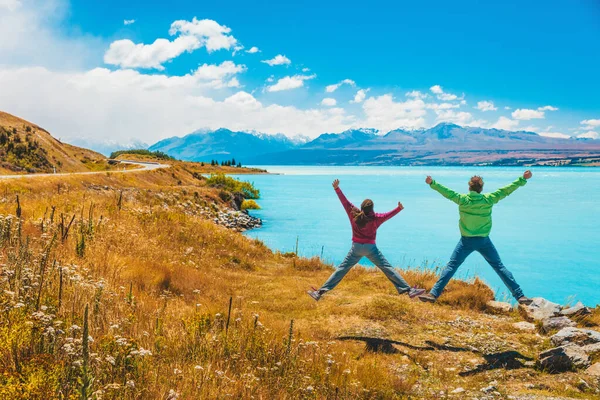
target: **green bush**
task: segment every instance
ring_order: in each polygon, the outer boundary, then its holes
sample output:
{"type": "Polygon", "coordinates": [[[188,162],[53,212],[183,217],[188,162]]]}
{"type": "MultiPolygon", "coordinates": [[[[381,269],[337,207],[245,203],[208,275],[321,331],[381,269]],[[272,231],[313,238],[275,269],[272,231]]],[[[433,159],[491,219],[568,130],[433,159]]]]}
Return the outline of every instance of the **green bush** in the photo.
{"type": "Polygon", "coordinates": [[[260,196],[260,191],[251,184],[253,183],[240,181],[231,177],[227,176],[223,174],[212,174],[206,181],[208,186],[220,188],[226,190],[230,192],[237,193],[241,194],[245,199],[258,199],[260,196]]]}
{"type": "Polygon", "coordinates": [[[163,152],[159,151],[152,151],[145,149],[133,149],[129,150],[122,150],[116,151],[111,153],[110,158],[112,159],[116,158],[121,155],[126,154],[139,155],[151,157],[164,160],[175,160],[174,158],[163,152]]]}
{"type": "Polygon", "coordinates": [[[241,209],[244,210],[259,210],[260,208],[260,206],[253,200],[245,200],[242,202],[241,209]]]}

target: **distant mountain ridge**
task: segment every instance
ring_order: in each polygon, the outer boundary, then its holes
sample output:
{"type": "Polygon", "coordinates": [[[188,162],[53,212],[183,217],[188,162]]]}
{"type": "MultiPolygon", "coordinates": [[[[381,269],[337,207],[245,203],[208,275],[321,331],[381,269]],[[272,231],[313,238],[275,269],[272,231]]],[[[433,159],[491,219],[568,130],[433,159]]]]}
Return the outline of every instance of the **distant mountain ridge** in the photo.
{"type": "Polygon", "coordinates": [[[181,160],[194,161],[209,161],[214,159],[218,161],[229,160],[233,157],[242,160],[253,158],[258,155],[279,152],[294,148],[305,143],[301,141],[294,141],[283,134],[271,135],[255,133],[237,132],[222,128],[214,131],[202,132],[197,131],[182,137],[174,137],[162,140],[148,148],[152,151],[161,151],[181,160]]]}
{"type": "Polygon", "coordinates": [[[467,127],[449,123],[442,123],[430,128],[413,130],[398,129],[382,134],[373,129],[352,129],[339,133],[325,133],[310,141],[294,141],[282,134],[273,135],[243,132],[234,132],[227,129],[221,129],[162,140],[148,149],[159,150],[180,159],[194,161],[226,160],[234,157],[246,164],[261,165],[461,165],[476,164],[509,165],[566,160],[590,159],[600,156],[600,140],[560,139],[541,136],[533,132],[467,127]]]}

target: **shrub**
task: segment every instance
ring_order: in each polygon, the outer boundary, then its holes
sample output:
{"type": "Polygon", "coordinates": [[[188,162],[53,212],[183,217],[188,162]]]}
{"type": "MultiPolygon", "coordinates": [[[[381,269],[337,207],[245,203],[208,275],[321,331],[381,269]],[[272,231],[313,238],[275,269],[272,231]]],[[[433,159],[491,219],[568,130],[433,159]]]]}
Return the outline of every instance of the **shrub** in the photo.
{"type": "Polygon", "coordinates": [[[259,210],[261,207],[253,200],[244,200],[241,206],[241,209],[244,210],[259,210]]]}
{"type": "Polygon", "coordinates": [[[258,199],[260,196],[260,191],[251,184],[253,183],[240,181],[231,177],[227,176],[223,174],[214,174],[209,177],[206,182],[207,182],[208,186],[219,188],[235,193],[239,193],[246,199],[258,199]]]}
{"type": "Polygon", "coordinates": [[[163,152],[159,151],[152,151],[145,149],[132,149],[130,150],[121,150],[112,152],[109,158],[114,159],[121,155],[127,154],[136,155],[146,156],[159,159],[166,160],[174,160],[176,159],[163,152]]]}

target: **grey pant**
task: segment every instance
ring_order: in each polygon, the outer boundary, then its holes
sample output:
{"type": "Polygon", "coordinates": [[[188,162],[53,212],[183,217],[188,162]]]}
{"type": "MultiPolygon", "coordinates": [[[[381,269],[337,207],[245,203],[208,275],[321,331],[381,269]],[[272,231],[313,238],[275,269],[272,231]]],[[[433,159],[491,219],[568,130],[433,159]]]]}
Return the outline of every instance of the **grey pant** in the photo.
{"type": "Polygon", "coordinates": [[[375,244],[367,244],[353,243],[351,249],[345,259],[337,268],[321,288],[319,292],[325,292],[331,290],[341,281],[351,268],[359,262],[363,257],[367,257],[370,261],[383,271],[386,276],[394,285],[399,293],[404,293],[410,290],[410,287],[407,283],[384,257],[375,244]]]}

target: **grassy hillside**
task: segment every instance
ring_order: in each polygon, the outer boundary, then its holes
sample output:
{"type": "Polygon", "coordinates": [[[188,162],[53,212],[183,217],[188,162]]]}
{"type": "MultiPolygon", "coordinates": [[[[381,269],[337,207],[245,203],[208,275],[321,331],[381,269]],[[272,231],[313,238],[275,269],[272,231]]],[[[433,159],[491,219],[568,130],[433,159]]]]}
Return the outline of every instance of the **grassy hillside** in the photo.
{"type": "Polygon", "coordinates": [[[4,112],[0,111],[0,174],[29,173],[52,173],[55,167],[57,172],[78,172],[107,170],[111,168],[107,163],[104,156],[98,153],[61,142],[44,129],[32,123],[4,112]]]}
{"type": "MultiPolygon", "coordinates": [[[[519,332],[511,323],[522,320],[516,313],[506,316],[483,314],[484,303],[493,297],[490,289],[481,282],[452,282],[439,305],[423,304],[398,295],[380,272],[356,267],[336,290],[317,304],[304,293],[309,286],[321,283],[332,270],[318,259],[300,259],[291,254],[276,254],[259,242],[214,224],[206,212],[228,206],[221,196],[226,187],[211,187],[199,174],[200,164],[175,163],[172,168],[129,174],[110,174],[0,182],[0,398],[186,399],[215,398],[267,399],[286,398],[324,399],[451,398],[487,398],[480,389],[493,385],[501,398],[509,395],[562,396],[595,399],[597,384],[579,372],[550,375],[520,363],[495,363],[490,355],[511,351],[532,359],[551,344],[536,332],[519,332]],[[383,336],[400,341],[395,354],[366,352],[362,342],[338,338],[349,335],[383,336]]],[[[436,274],[418,268],[403,272],[410,283],[431,288],[436,274]]],[[[586,324],[600,320],[597,310],[586,324]]]]}

